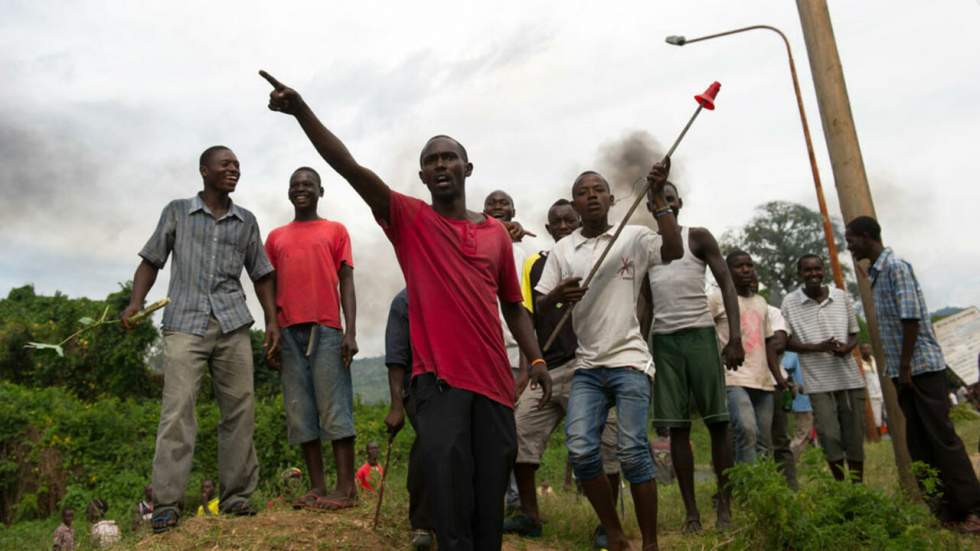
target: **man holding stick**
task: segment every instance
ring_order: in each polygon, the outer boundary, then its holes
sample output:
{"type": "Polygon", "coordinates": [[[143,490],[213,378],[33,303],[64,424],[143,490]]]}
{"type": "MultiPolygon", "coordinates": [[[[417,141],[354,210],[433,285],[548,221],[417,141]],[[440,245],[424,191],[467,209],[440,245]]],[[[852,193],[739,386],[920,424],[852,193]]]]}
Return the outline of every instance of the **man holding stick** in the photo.
{"type": "Polygon", "coordinates": [[[515,385],[506,354],[497,307],[498,299],[505,321],[531,364],[531,386],[543,385],[545,401],[550,395],[550,379],[528,315],[524,310],[508,232],[500,221],[466,209],[465,182],[473,169],[464,147],[453,138],[439,134],[427,141],[421,152],[419,177],[430,190],[432,205],[391,190],[374,172],[360,165],[340,140],[321,123],[300,95],[263,71],[261,75],[274,87],[269,100],[269,109],[293,115],[324,160],[345,179],[366,202],[393,245],[406,280],[413,355],[412,391],[416,395],[421,446],[426,464],[438,466],[425,476],[439,549],[500,549],[502,539],[503,497],[517,449],[513,411],[515,385]]]}
{"type": "Polygon", "coordinates": [[[156,534],[173,528],[178,523],[178,508],[191,470],[196,433],[195,402],[204,371],[210,362],[215,396],[221,413],[218,441],[220,508],[226,514],[255,515],[248,499],[258,483],[258,466],[253,442],[254,424],[253,362],[249,327],[252,323],[239,279],[244,268],[248,271],[265,314],[267,355],[272,356],[279,347],[279,331],[276,318],[274,270],[265,253],[255,215],[232,202],[229,196],[236,188],[240,175],[239,160],[226,146],[212,146],[201,154],[198,166],[205,188],[192,198],[172,201],[164,208],[155,232],[139,254],[143,258],[135,273],[131,301],[120,317],[127,328],[131,317],[139,311],[161,268],[172,254],[173,260],[168,296],[172,298],[163,315],[164,351],[164,382],[152,480],[154,506],[151,523],[156,534]]]}
{"type": "Polygon", "coordinates": [[[407,477],[407,488],[409,496],[409,519],[412,530],[411,544],[416,551],[428,550],[432,544],[430,507],[424,484],[424,466],[418,433],[418,424],[415,399],[411,391],[411,375],[412,357],[407,290],[403,288],[393,299],[390,305],[385,334],[385,363],[388,370],[388,379],[390,394],[390,403],[389,412],[385,419],[385,423],[390,435],[397,435],[404,425],[406,415],[416,434],[410,450],[407,477]]]}
{"type": "MultiPolygon", "coordinates": [[[[503,531],[517,533],[526,537],[539,537],[543,529],[537,498],[535,475],[551,434],[567,413],[571,383],[575,370],[575,358],[578,342],[571,323],[566,323],[552,347],[544,353],[549,366],[553,387],[551,399],[544,408],[536,407],[541,391],[537,389],[524,391],[515,409],[518,451],[514,472],[519,490],[522,514],[509,517],[505,520],[503,531]]],[[[525,264],[521,278],[525,306],[531,314],[540,344],[545,343],[562,317],[564,309],[553,308],[545,310],[535,309],[535,300],[542,295],[535,290],[551,252],[543,251],[530,257],[525,264]]],[[[617,425],[614,410],[610,410],[601,438],[603,471],[608,479],[613,495],[613,502],[617,500],[620,487],[620,466],[616,458],[617,425]]],[[[557,244],[581,226],[581,218],[568,199],[559,199],[549,208],[546,229],[557,244]]],[[[605,534],[600,525],[595,534],[595,547],[600,548],[606,547],[605,534]]]]}
{"type": "Polygon", "coordinates": [[[618,454],[625,478],[630,482],[644,549],[656,549],[657,494],[654,467],[646,432],[646,425],[650,402],[650,380],[646,371],[651,362],[649,350],[640,330],[636,307],[648,267],[678,258],[684,253],[674,215],[663,197],[670,161],[666,158],[653,167],[648,177],[657,219],[663,231],[663,237],[642,226],[625,226],[608,254],[609,258],[598,267],[591,288],[579,286],[612,239],[616,229],[608,222],[608,211],[614,199],[608,183],[600,174],[590,171],[581,174],[572,185],[572,202],[582,219],[582,226],[554,247],[536,289],[541,295],[536,306],[544,312],[559,305],[572,309],[572,322],[578,339],[575,374],[572,381],[566,423],[567,446],[576,475],[607,533],[609,550],[629,549],[600,457],[600,435],[610,408],[615,406],[619,423],[618,454]]]}
{"type": "Polygon", "coordinates": [[[288,197],[294,208],[294,221],[271,231],[265,245],[267,254],[276,271],[278,320],[282,331],[281,376],[289,444],[301,446],[312,488],[294,503],[294,507],[318,510],[333,510],[353,507],[357,500],[354,466],[354,443],[353,392],[350,364],[357,351],[356,332],[356,301],[350,236],[342,223],[319,217],[318,203],[323,194],[320,175],[311,167],[300,167],[294,171],[289,180],[288,197]],[[322,441],[331,442],[337,476],[336,487],[328,494],[324,477],[322,441]]]}
{"type": "MultiPolygon", "coordinates": [[[[717,526],[726,528],[730,523],[730,491],[725,470],[733,465],[731,441],[728,435],[729,418],[725,396],[725,373],[721,362],[729,369],[737,369],[744,359],[739,321],[740,317],[737,294],[730,274],[714,237],[707,229],[698,227],[681,227],[681,237],[685,256],[668,264],[652,266],[648,274],[653,307],[653,325],[650,345],[657,369],[653,392],[654,425],[670,431],[671,456],[687,515],[683,529],[685,533],[700,532],[701,522],[694,491],[694,460],[690,443],[691,416],[690,403],[692,399],[711,434],[712,460],[716,475],[718,491],[717,526]],[[719,353],[714,321],[709,311],[705,283],[706,266],[710,269],[721,290],[730,337],[723,350],[719,353]]],[[[677,218],[684,204],[674,183],[668,182],[664,189],[664,199],[677,218]]],[[[651,198],[646,207],[652,212],[656,210],[651,198]]]]}

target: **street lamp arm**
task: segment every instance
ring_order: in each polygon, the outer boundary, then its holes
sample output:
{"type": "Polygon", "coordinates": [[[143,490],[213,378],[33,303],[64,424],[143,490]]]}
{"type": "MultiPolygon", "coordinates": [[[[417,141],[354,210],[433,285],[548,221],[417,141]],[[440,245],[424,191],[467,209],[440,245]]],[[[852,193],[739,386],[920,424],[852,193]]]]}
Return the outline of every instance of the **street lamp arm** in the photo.
{"type": "Polygon", "coordinates": [[[789,50],[789,43],[784,33],[777,28],[767,25],[755,25],[723,32],[690,39],[684,39],[684,44],[688,44],[701,41],[735,34],[758,29],[763,29],[770,30],[780,35],[786,46],[789,50]]]}
{"type": "Polygon", "coordinates": [[[697,42],[760,29],[768,30],[777,33],[784,43],[788,57],[789,66],[809,159],[826,241],[834,280],[837,287],[846,290],[842,269],[838,256],[838,252],[829,215],[824,197],[822,186],[808,123],[804,108],[802,97],[794,60],[789,42],[785,34],[777,28],[767,25],[755,25],[689,39],[682,36],[668,36],[667,43],[680,46],[697,42]]]}

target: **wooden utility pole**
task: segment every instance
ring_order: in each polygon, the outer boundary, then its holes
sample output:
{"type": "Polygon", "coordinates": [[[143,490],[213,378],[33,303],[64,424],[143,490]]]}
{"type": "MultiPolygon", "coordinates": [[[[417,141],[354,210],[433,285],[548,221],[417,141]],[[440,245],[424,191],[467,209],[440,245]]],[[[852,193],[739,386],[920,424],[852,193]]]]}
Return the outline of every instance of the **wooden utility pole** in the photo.
{"type": "MultiPolygon", "coordinates": [[[[841,210],[846,222],[863,215],[875,217],[875,212],[852,115],[844,78],[826,0],[796,0],[816,91],[823,129],[831,162],[841,210]]],[[[896,391],[890,379],[884,376],[885,366],[882,344],[879,335],[871,287],[864,268],[855,264],[861,297],[878,366],[888,419],[888,426],[895,455],[901,487],[910,495],[918,495],[917,486],[911,471],[911,461],[905,440],[905,420],[898,404],[896,391]]]]}

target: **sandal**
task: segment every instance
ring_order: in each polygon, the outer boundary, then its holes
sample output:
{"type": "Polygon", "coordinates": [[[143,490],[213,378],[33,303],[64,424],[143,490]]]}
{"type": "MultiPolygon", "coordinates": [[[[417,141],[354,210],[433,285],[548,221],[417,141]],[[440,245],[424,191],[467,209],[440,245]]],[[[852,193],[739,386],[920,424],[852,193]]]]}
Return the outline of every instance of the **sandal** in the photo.
{"type": "Polygon", "coordinates": [[[151,523],[152,529],[155,534],[160,534],[176,527],[179,519],[179,514],[174,509],[162,509],[164,510],[155,511],[151,518],[151,523]]]}
{"type": "Polygon", "coordinates": [[[292,505],[294,510],[295,508],[297,510],[309,507],[314,505],[317,499],[322,497],[313,490],[310,490],[309,492],[293,501],[292,505]]]}
{"type": "Polygon", "coordinates": [[[357,504],[357,499],[350,497],[335,497],[323,496],[317,498],[313,503],[303,507],[306,509],[317,511],[332,511],[355,507],[357,504]]]}

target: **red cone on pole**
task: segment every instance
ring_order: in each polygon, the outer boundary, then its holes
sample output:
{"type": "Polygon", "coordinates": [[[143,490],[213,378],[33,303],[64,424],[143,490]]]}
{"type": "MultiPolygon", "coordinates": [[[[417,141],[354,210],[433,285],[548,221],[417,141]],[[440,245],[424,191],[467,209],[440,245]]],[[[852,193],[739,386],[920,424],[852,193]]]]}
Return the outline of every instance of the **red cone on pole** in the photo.
{"type": "Polygon", "coordinates": [[[704,108],[710,110],[714,110],[715,106],[714,101],[720,89],[721,84],[715,80],[707,89],[704,93],[694,96],[694,99],[704,108]]]}

